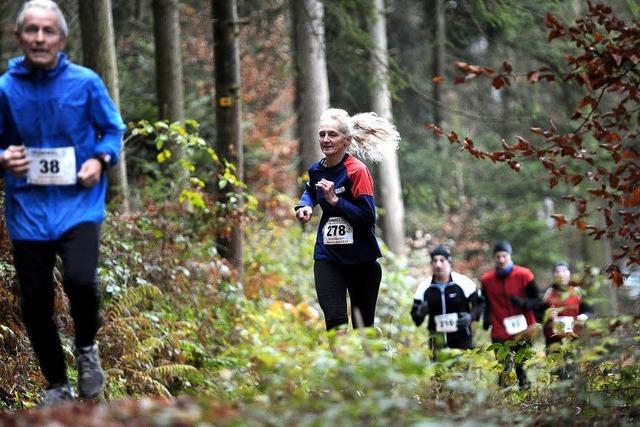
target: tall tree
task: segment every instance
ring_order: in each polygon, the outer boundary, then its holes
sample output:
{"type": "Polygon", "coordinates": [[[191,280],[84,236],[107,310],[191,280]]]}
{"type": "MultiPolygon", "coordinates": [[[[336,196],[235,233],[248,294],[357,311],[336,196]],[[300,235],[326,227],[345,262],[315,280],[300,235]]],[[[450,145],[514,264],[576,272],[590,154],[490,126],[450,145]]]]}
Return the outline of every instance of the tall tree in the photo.
{"type": "MultiPolygon", "coordinates": [[[[243,146],[240,116],[240,72],[237,5],[235,0],[212,0],[212,10],[214,41],[216,120],[217,133],[216,138],[216,150],[220,156],[236,166],[236,175],[241,181],[243,177],[243,146]]],[[[242,272],[242,233],[240,227],[233,227],[229,236],[222,236],[217,240],[222,256],[230,260],[238,270],[242,272]]],[[[219,196],[221,200],[228,200],[228,193],[226,189],[221,189],[219,196]]]]}
{"type": "Polygon", "coordinates": [[[153,21],[155,48],[156,82],[158,105],[160,119],[166,119],[172,122],[184,120],[184,104],[183,71],[181,54],[180,37],[179,0],[153,0],[152,6],[153,10],[153,21]]]}
{"type": "MultiPolygon", "coordinates": [[[[385,239],[390,249],[395,253],[400,255],[406,253],[404,221],[404,208],[397,156],[395,150],[388,150],[378,167],[383,209],[383,231],[385,239]]],[[[391,96],[389,88],[388,56],[385,9],[384,0],[374,0],[374,21],[369,29],[370,34],[373,44],[373,51],[371,57],[371,65],[375,86],[372,95],[372,107],[377,114],[392,121],[392,115],[391,96]]]]}
{"type": "MultiPolygon", "coordinates": [[[[435,24],[432,67],[434,77],[443,76],[444,63],[445,59],[446,26],[445,15],[445,0],[435,0],[434,6],[434,14],[435,24]]],[[[433,88],[433,96],[434,100],[433,109],[433,116],[434,124],[441,127],[442,115],[442,86],[438,83],[434,81],[433,88]]]]}
{"type": "Polygon", "coordinates": [[[296,71],[296,108],[298,115],[297,125],[300,151],[300,159],[299,172],[302,174],[310,164],[322,158],[322,153],[317,140],[317,128],[320,116],[329,106],[329,94],[325,52],[324,23],[324,7],[321,0],[300,0],[291,2],[292,8],[294,52],[296,71]]]}
{"type": "MultiPolygon", "coordinates": [[[[113,25],[111,0],[78,0],[83,52],[83,61],[86,66],[96,71],[104,81],[117,108],[120,106],[119,85],[113,25]]],[[[115,191],[122,199],[122,208],[125,213],[130,212],[130,206],[125,149],[121,153],[120,160],[116,167],[110,171],[110,178],[115,191]]]]}

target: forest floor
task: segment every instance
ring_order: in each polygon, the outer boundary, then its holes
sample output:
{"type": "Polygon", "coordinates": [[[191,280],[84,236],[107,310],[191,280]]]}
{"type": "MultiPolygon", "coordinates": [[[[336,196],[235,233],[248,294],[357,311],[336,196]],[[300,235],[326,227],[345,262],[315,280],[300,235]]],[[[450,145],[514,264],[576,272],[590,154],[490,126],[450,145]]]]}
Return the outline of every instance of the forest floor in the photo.
{"type": "MultiPolygon", "coordinates": [[[[435,361],[428,350],[428,331],[414,326],[409,314],[413,292],[428,263],[417,252],[408,260],[398,259],[387,253],[382,263],[384,274],[377,310],[377,327],[352,331],[342,338],[325,331],[313,289],[311,255],[315,236],[296,227],[267,223],[255,223],[256,233],[247,228],[245,279],[239,284],[231,270],[209,251],[210,242],[196,240],[207,233],[186,230],[180,223],[165,223],[142,215],[125,221],[111,218],[105,223],[100,278],[104,293],[104,324],[99,334],[100,351],[107,377],[106,402],[78,402],[47,408],[37,408],[44,384],[20,321],[11,263],[0,260],[0,373],[0,426],[186,426],[199,425],[332,426],[373,425],[448,426],[531,426],[584,425],[623,426],[640,424],[640,397],[637,392],[640,373],[640,316],[601,317],[590,322],[582,339],[564,348],[569,353],[579,344],[578,373],[574,381],[560,381],[553,372],[563,361],[545,355],[540,337],[526,365],[533,385],[529,390],[496,386],[500,367],[487,332],[475,325],[476,350],[441,352],[435,361]]],[[[56,304],[72,384],[76,379],[72,357],[72,325],[65,300],[59,292],[56,304]]]]}

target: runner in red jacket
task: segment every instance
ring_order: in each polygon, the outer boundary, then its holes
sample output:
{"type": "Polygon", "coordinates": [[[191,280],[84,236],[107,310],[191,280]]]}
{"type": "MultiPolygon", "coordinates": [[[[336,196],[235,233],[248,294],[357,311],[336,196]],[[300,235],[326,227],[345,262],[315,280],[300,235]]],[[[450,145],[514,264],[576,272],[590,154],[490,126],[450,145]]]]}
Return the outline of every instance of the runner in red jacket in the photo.
{"type": "Polygon", "coordinates": [[[583,295],[582,290],[571,281],[571,273],[567,263],[561,261],[555,263],[553,269],[553,283],[546,291],[543,299],[545,306],[548,310],[548,317],[544,325],[544,333],[547,347],[549,347],[554,343],[562,341],[563,338],[567,337],[571,338],[579,335],[581,327],[581,323],[589,318],[592,310],[590,306],[583,301],[583,295]]]}
{"type": "MultiPolygon", "coordinates": [[[[520,266],[514,265],[511,257],[512,251],[511,244],[507,241],[498,241],[494,247],[494,255],[496,268],[483,274],[481,278],[482,290],[486,301],[483,325],[485,329],[492,328],[491,334],[493,343],[503,344],[508,341],[516,341],[516,345],[511,347],[511,354],[503,361],[504,369],[499,382],[501,386],[505,384],[506,379],[513,366],[513,355],[531,346],[528,335],[536,321],[534,310],[540,306],[539,293],[535,282],[533,273],[528,269],[520,266]]],[[[523,367],[524,359],[519,363],[515,364],[516,373],[520,387],[528,387],[529,383],[523,367]]]]}

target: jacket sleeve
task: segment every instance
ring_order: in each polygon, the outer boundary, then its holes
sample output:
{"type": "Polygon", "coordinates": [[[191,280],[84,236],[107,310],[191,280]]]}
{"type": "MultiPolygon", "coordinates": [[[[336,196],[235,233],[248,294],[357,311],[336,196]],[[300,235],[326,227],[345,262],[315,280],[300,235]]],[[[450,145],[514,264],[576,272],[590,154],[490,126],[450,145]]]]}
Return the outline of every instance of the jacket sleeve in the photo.
{"type": "Polygon", "coordinates": [[[488,295],[485,291],[483,294],[484,304],[483,323],[482,325],[484,330],[488,330],[491,325],[491,306],[488,295]]]}
{"type": "Polygon", "coordinates": [[[0,156],[3,152],[9,145],[8,140],[5,135],[5,130],[7,127],[5,121],[8,120],[8,110],[6,100],[3,92],[0,89],[0,156]]]}
{"type": "Polygon", "coordinates": [[[533,311],[537,322],[542,322],[544,317],[545,308],[545,304],[541,299],[539,290],[535,280],[531,280],[525,287],[526,300],[525,305],[526,308],[533,311]]]}
{"type": "Polygon", "coordinates": [[[103,154],[109,154],[111,157],[111,166],[115,165],[119,159],[122,146],[122,137],[126,128],[116,107],[110,97],[106,87],[100,79],[97,77],[92,80],[90,87],[91,93],[91,116],[93,124],[100,135],[100,139],[95,148],[95,155],[103,154]]]}
{"type": "Polygon", "coordinates": [[[420,300],[414,299],[410,314],[411,314],[412,319],[416,325],[416,326],[420,326],[424,321],[426,316],[426,314],[421,308],[424,301],[420,300]]]}
{"type": "Polygon", "coordinates": [[[348,177],[351,187],[350,191],[353,198],[352,201],[339,197],[338,201],[333,209],[341,216],[345,218],[354,226],[361,228],[369,228],[375,225],[376,212],[373,191],[374,186],[373,179],[369,171],[364,164],[348,171],[348,177]]]}
{"type": "Polygon", "coordinates": [[[593,307],[589,304],[583,301],[581,301],[579,306],[579,310],[580,314],[585,314],[589,317],[592,317],[593,313],[593,307]]]}
{"type": "Polygon", "coordinates": [[[478,321],[482,315],[485,310],[486,303],[483,295],[482,294],[481,290],[477,290],[477,291],[470,295],[468,299],[470,305],[472,321],[478,321]]]}
{"type": "Polygon", "coordinates": [[[311,187],[311,182],[307,180],[304,191],[298,203],[293,209],[297,211],[300,208],[306,206],[313,207],[317,206],[316,193],[315,189],[311,187]]]}
{"type": "Polygon", "coordinates": [[[374,227],[375,223],[375,219],[376,215],[375,210],[375,204],[373,196],[362,195],[352,203],[342,198],[338,198],[338,201],[335,206],[335,210],[342,216],[348,220],[352,225],[364,228],[374,227]]]}

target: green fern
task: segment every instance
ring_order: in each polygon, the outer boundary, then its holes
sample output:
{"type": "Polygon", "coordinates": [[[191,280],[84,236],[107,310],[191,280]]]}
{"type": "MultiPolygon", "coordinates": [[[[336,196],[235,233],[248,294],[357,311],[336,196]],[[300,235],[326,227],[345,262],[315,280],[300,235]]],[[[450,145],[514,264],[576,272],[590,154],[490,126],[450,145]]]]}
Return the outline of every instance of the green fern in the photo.
{"type": "Polygon", "coordinates": [[[128,288],[113,301],[108,305],[106,318],[113,320],[124,317],[130,317],[133,309],[142,302],[152,301],[162,296],[162,293],[158,287],[150,284],[143,284],[138,286],[128,288]]]}
{"type": "Polygon", "coordinates": [[[190,365],[182,364],[169,364],[151,368],[148,372],[150,375],[165,383],[169,382],[172,378],[177,377],[186,377],[199,371],[196,368],[190,365]]]}

